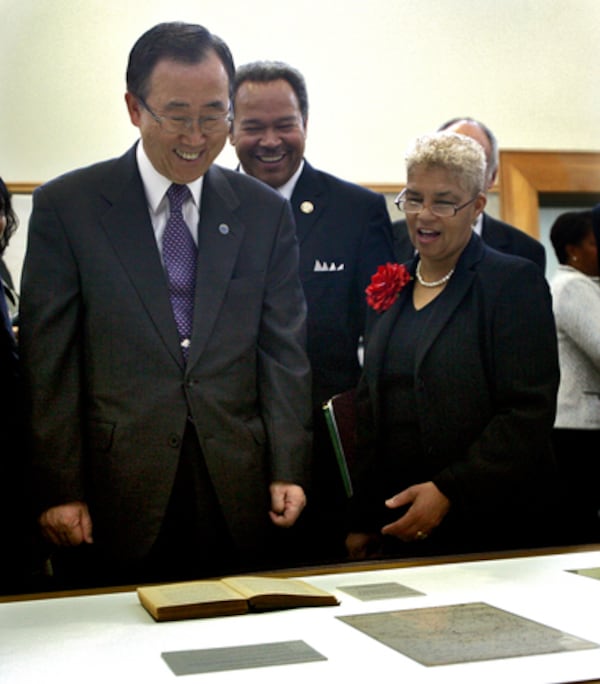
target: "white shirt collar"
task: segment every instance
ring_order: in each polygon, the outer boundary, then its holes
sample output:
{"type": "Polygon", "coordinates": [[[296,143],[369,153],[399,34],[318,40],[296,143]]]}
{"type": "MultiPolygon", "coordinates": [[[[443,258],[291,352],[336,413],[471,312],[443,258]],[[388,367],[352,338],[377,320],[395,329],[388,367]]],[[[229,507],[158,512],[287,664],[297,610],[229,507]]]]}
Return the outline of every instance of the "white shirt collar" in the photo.
{"type": "Polygon", "coordinates": [[[483,212],[481,212],[474,223],[472,228],[474,232],[478,234],[480,236],[482,235],[483,217],[483,212]]]}
{"type": "MultiPolygon", "coordinates": [[[[302,172],[304,167],[304,160],[302,160],[298,168],[295,173],[291,176],[285,184],[275,189],[282,195],[282,196],[289,200],[290,200],[294,190],[296,184],[298,179],[302,172]]],[[[245,175],[249,175],[244,169],[240,163],[239,167],[239,171],[245,175]]]]}
{"type": "Polygon", "coordinates": [[[304,160],[302,160],[297,170],[296,171],[285,184],[278,188],[277,189],[280,194],[284,196],[287,200],[291,200],[292,195],[299,177],[303,171],[304,165],[304,160]]]}
{"type": "MultiPolygon", "coordinates": [[[[137,144],[136,155],[138,167],[145,191],[148,204],[151,210],[155,214],[158,212],[172,181],[160,174],[153,166],[145,151],[142,140],[137,144]]],[[[199,210],[203,181],[203,175],[201,177],[187,184],[194,204],[199,210]]]]}

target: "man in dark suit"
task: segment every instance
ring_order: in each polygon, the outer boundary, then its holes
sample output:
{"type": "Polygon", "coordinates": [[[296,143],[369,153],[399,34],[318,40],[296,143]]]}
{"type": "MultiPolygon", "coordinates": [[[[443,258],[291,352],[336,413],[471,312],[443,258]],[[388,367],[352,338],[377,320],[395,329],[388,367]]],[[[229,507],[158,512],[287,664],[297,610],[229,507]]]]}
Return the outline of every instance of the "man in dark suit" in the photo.
{"type": "Polygon", "coordinates": [[[139,38],[128,59],[126,102],[131,122],[140,129],[141,141],[120,158],[75,171],[45,185],[35,193],[22,286],[21,340],[32,411],[38,505],[42,530],[54,545],[78,552],[62,554],[64,572],[82,564],[89,583],[178,579],[265,565],[271,525],[291,527],[302,512],[310,449],[310,368],[304,351],[305,303],[298,275],[298,253],[292,216],[286,201],[261,183],[213,165],[228,136],[233,61],[226,45],[202,26],[176,23],[158,25],[139,38]]]}
{"type": "MultiPolygon", "coordinates": [[[[383,197],[357,185],[349,183],[312,167],[304,158],[308,118],[308,98],[304,78],[296,69],[280,62],[257,62],[242,66],[237,70],[234,91],[234,120],[230,137],[240,161],[242,172],[260,179],[290,200],[296,223],[300,252],[300,275],[307,301],[308,353],[313,373],[313,404],[315,419],[315,484],[310,510],[324,510],[339,511],[344,501],[339,500],[341,481],[334,471],[322,472],[335,462],[324,423],[321,404],[332,396],[356,386],[360,371],[358,352],[360,339],[364,331],[365,307],[365,289],[378,266],[393,259],[389,218],[383,197]]],[[[334,551],[330,548],[325,552],[333,556],[334,551]]],[[[324,528],[329,524],[323,520],[320,525],[324,528]]]]}
{"type": "MultiPolygon", "coordinates": [[[[542,244],[524,232],[506,223],[492,217],[486,213],[482,213],[474,226],[474,231],[480,235],[486,244],[502,252],[523,257],[537,264],[544,273],[546,260],[545,250],[542,244]]],[[[487,190],[491,189],[496,181],[499,165],[499,150],[497,140],[491,130],[482,123],[470,118],[465,117],[452,119],[443,124],[438,131],[449,130],[471,137],[483,147],[487,164],[486,174],[487,190]]],[[[393,222],[394,248],[397,260],[404,263],[414,255],[414,249],[409,239],[405,219],[393,222]]]]}

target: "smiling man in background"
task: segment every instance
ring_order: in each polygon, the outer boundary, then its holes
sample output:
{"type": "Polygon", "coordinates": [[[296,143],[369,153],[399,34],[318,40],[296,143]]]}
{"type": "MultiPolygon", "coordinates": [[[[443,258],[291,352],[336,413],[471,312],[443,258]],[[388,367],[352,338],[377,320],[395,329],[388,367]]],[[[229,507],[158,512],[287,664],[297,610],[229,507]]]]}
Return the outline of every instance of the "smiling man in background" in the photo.
{"type": "Polygon", "coordinates": [[[290,200],[295,220],[300,252],[300,276],[308,304],[308,328],[307,349],[313,372],[314,446],[313,462],[314,484],[307,513],[314,523],[306,553],[313,554],[308,560],[328,560],[343,553],[343,535],[338,534],[343,524],[344,496],[323,416],[322,403],[334,395],[356,386],[360,372],[358,356],[359,342],[363,334],[366,308],[364,291],[377,267],[393,259],[389,216],[382,196],[312,167],[304,158],[308,119],[308,97],[304,78],[297,70],[282,62],[256,62],[239,67],[234,84],[234,119],[231,136],[243,173],[259,179],[290,200]]]}

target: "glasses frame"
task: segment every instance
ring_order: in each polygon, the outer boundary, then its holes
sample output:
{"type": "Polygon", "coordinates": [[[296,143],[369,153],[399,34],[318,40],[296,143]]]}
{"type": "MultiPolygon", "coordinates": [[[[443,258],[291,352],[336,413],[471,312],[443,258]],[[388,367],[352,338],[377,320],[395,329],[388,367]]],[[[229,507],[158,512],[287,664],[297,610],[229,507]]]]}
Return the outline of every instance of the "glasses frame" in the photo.
{"type": "Polygon", "coordinates": [[[183,134],[192,132],[195,122],[203,135],[208,136],[220,132],[217,130],[205,130],[206,121],[226,123],[230,127],[232,120],[231,109],[228,109],[227,113],[219,116],[199,117],[195,118],[186,116],[176,117],[178,121],[174,121],[174,117],[159,115],[148,105],[144,98],[138,95],[137,98],[142,106],[160,126],[165,128],[170,134],[183,134]],[[168,129],[171,124],[172,128],[168,129]]]}
{"type": "MultiPolygon", "coordinates": [[[[406,187],[398,195],[394,200],[394,203],[400,211],[401,211],[405,214],[419,214],[426,208],[424,202],[420,201],[421,207],[418,211],[407,212],[402,206],[407,200],[405,199],[406,187]]],[[[479,194],[461,205],[448,205],[453,207],[453,214],[439,214],[434,211],[431,206],[429,208],[432,214],[440,218],[453,218],[458,212],[474,202],[478,198],[479,194]]],[[[414,202],[418,200],[410,200],[414,202]]]]}

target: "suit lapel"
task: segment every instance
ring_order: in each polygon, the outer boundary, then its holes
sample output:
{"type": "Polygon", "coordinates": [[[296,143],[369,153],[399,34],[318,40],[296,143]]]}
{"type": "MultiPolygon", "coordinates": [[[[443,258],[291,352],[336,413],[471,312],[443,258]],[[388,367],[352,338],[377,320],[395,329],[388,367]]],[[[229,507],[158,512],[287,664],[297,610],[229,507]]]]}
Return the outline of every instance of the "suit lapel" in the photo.
{"type": "MultiPolygon", "coordinates": [[[[367,341],[365,367],[371,401],[375,425],[379,424],[380,409],[379,404],[380,393],[379,388],[379,382],[385,357],[391,334],[397,319],[404,307],[411,304],[412,292],[412,287],[403,289],[400,293],[397,300],[390,309],[382,314],[378,314],[370,309],[367,314],[367,341]]],[[[413,278],[416,263],[416,259],[412,259],[407,267],[413,278]]]]}
{"type": "MultiPolygon", "coordinates": [[[[421,365],[429,350],[448,322],[472,286],[475,276],[474,266],[480,261],[483,253],[483,245],[479,236],[473,234],[458,262],[455,271],[444,292],[444,305],[434,307],[430,318],[418,345],[415,366],[415,377],[418,373],[421,365]]],[[[365,367],[370,369],[367,378],[373,403],[374,419],[378,425],[380,410],[378,403],[379,393],[379,380],[391,334],[399,315],[404,307],[411,304],[412,288],[406,288],[400,294],[393,306],[376,321],[368,338],[367,348],[368,362],[365,367]]],[[[419,257],[414,257],[406,266],[414,279],[415,268],[419,257]]]]}
{"type": "Polygon", "coordinates": [[[226,295],[245,233],[245,227],[237,215],[236,210],[240,201],[219,167],[214,166],[209,169],[204,178],[201,203],[201,214],[198,235],[198,259],[194,314],[194,324],[188,360],[188,368],[192,367],[198,360],[207,343],[226,295]]]}
{"type": "Polygon", "coordinates": [[[182,364],[177,331],[169,298],[164,271],[161,262],[149,214],[143,185],[137,167],[134,147],[119,161],[115,171],[105,184],[102,193],[111,206],[101,218],[101,223],[116,253],[151,320],[170,352],[178,363],[182,364]]]}
{"type": "Polygon", "coordinates": [[[305,241],[313,228],[317,223],[328,202],[328,194],[325,186],[319,175],[309,163],[305,161],[303,170],[296,184],[291,199],[291,203],[296,224],[297,237],[300,245],[305,241]]]}

